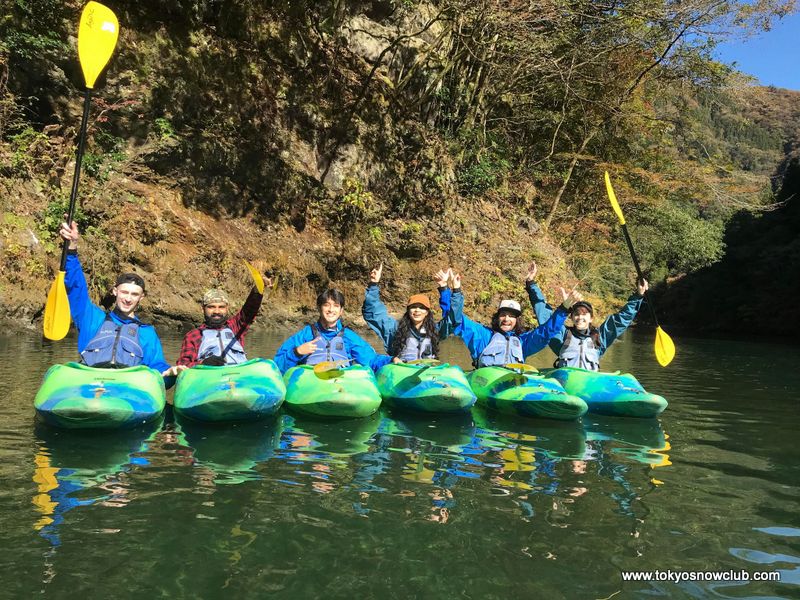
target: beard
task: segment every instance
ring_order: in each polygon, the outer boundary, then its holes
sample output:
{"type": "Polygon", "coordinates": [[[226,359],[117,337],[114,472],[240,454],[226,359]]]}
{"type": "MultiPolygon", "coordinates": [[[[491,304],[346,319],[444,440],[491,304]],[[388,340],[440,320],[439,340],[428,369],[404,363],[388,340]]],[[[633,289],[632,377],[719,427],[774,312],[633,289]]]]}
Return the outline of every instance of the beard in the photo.
{"type": "Polygon", "coordinates": [[[205,322],[207,326],[212,327],[218,327],[224,323],[227,319],[227,315],[213,315],[205,317],[205,322]]]}

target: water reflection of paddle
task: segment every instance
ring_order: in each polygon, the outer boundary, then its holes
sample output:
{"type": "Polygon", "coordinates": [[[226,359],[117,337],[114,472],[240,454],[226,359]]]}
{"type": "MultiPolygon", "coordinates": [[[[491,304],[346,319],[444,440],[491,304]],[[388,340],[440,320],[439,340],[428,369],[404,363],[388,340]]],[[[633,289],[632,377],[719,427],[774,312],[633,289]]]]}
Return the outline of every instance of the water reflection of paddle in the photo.
{"type": "Polygon", "coordinates": [[[90,505],[100,502],[107,506],[120,506],[128,503],[126,479],[120,479],[119,475],[131,470],[134,466],[147,463],[147,459],[138,454],[145,452],[147,444],[161,425],[159,421],[142,428],[118,431],[92,431],[56,429],[39,423],[35,428],[37,450],[35,455],[33,480],[38,487],[32,501],[41,516],[33,528],[57,547],[60,543],[60,530],[64,525],[64,514],[76,507],[90,505]],[[93,495],[86,491],[97,488],[97,493],[93,495]]]}

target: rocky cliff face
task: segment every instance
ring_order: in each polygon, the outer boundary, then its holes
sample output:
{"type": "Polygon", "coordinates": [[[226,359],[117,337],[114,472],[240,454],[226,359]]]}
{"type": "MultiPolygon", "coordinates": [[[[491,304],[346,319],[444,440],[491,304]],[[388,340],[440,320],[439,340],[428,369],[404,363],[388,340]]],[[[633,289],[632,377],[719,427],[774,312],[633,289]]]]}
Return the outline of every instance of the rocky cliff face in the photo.
{"type": "MultiPolygon", "coordinates": [[[[562,202],[565,216],[546,233],[541,226],[574,153],[570,150],[522,167],[528,147],[507,148],[494,140],[486,122],[466,124],[459,133],[441,124],[456,88],[470,101],[481,102],[482,62],[454,42],[454,14],[443,15],[443,3],[340,1],[332,3],[187,0],[158,1],[134,4],[109,2],[122,23],[120,41],[93,103],[77,216],[83,235],[80,253],[95,297],[102,296],[119,270],[139,271],[149,282],[147,309],[159,324],[197,322],[201,292],[211,286],[229,289],[235,302],[244,300],[249,284],[242,257],[278,277],[261,323],[282,326],[310,317],[317,291],[330,284],[344,288],[352,315],[357,314],[369,269],[384,262],[383,297],[398,311],[412,292],[434,292],[433,272],[449,265],[464,273],[469,312],[485,317],[504,295],[524,299],[522,277],[531,259],[540,263],[540,281],[553,299],[559,285],[574,285],[576,271],[601,312],[618,304],[633,285],[633,274],[604,199],[594,197],[598,156],[585,155],[562,202]],[[454,56],[467,71],[456,74],[454,56]],[[484,141],[473,145],[465,132],[484,141]]],[[[56,231],[70,191],[76,131],[80,120],[82,77],[74,49],[79,3],[56,0],[29,0],[0,25],[7,40],[0,44],[0,266],[0,319],[35,328],[60,256],[56,231]]],[[[682,170],[673,167],[666,180],[632,168],[640,193],[658,194],[661,183],[687,195],[670,181],[682,170]]],[[[557,106],[540,106],[530,113],[546,127],[559,114],[557,106]]],[[[552,155],[555,138],[541,142],[552,155]]]]}

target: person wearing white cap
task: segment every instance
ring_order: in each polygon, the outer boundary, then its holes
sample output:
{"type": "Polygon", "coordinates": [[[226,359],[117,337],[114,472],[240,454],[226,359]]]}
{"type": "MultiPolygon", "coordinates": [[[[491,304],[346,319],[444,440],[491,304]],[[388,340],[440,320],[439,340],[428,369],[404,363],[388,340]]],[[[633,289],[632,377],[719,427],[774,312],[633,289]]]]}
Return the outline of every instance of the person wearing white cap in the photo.
{"type": "MultiPolygon", "coordinates": [[[[642,303],[644,294],[650,288],[647,280],[637,281],[637,288],[620,311],[606,318],[599,327],[592,326],[593,308],[589,302],[583,301],[574,303],[570,311],[573,324],[571,327],[563,326],[549,342],[550,349],[558,356],[554,364],[555,367],[576,367],[598,372],[600,359],[608,348],[630,325],[638,313],[642,303]]],[[[535,283],[537,267],[534,261],[528,268],[526,279],[526,288],[537,319],[541,322],[549,318],[553,310],[546,300],[542,291],[535,283]]]]}
{"type": "Polygon", "coordinates": [[[562,287],[563,303],[552,314],[548,320],[534,329],[526,329],[519,302],[512,299],[502,300],[492,318],[490,328],[475,322],[463,315],[463,297],[460,274],[455,274],[450,316],[455,334],[461,336],[470,352],[475,367],[496,366],[524,362],[526,358],[536,353],[545,347],[550,339],[561,330],[572,304],[581,300],[583,296],[574,289],[567,293],[562,287]]]}

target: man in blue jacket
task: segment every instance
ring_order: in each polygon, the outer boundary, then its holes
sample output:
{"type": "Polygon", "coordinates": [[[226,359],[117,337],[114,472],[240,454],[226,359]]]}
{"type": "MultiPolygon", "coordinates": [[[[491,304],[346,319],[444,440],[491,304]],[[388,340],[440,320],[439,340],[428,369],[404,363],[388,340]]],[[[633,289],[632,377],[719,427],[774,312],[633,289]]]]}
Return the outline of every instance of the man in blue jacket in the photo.
{"type": "MultiPolygon", "coordinates": [[[[574,324],[570,327],[563,325],[558,333],[549,340],[549,347],[558,357],[554,366],[559,367],[576,367],[598,372],[600,359],[611,344],[630,326],[640,309],[644,293],[650,288],[646,279],[637,283],[637,290],[631,295],[623,308],[617,313],[606,318],[598,328],[592,327],[593,307],[589,302],[584,301],[576,302],[571,308],[570,315],[574,324]]],[[[542,291],[535,283],[537,267],[534,261],[528,268],[526,279],[526,288],[537,319],[541,323],[547,322],[554,309],[547,303],[542,291]]]]}
{"type": "Polygon", "coordinates": [[[112,291],[115,298],[114,308],[108,312],[91,302],[85,277],[77,253],[79,234],[77,225],[74,221],[70,224],[62,223],[60,234],[69,244],[65,269],[65,283],[72,319],[78,330],[78,351],[86,365],[102,368],[122,368],[141,364],[157,370],[165,376],[174,376],[186,366],[171,367],[165,360],[160,340],[153,326],[142,322],[136,317],[135,312],[145,294],[145,282],[139,275],[134,273],[125,273],[119,276],[112,291]]]}
{"type": "Polygon", "coordinates": [[[316,323],[307,325],[284,342],[277,351],[274,359],[281,372],[285,373],[289,369],[300,364],[314,365],[326,361],[345,361],[369,367],[375,370],[391,361],[391,357],[384,355],[378,355],[372,347],[356,333],[342,324],[341,320],[344,310],[345,299],[343,293],[337,289],[329,289],[318,295],[317,306],[319,312],[319,318],[316,323]]]}

